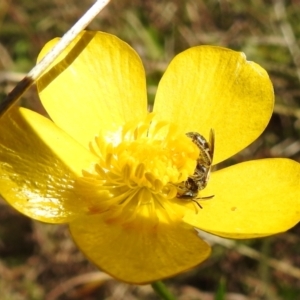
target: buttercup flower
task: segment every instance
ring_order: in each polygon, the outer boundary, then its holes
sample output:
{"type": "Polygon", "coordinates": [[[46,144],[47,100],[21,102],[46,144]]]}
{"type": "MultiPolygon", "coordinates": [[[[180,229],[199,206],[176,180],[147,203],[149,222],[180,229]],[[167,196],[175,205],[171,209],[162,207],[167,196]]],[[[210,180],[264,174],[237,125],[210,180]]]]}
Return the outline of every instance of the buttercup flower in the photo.
{"type": "MultiPolygon", "coordinates": [[[[89,259],[103,270],[120,280],[131,283],[146,283],[172,276],[195,266],[205,260],[210,255],[210,246],[198,237],[195,227],[228,238],[250,238],[266,236],[287,230],[298,222],[300,215],[299,163],[286,159],[265,159],[241,163],[212,173],[206,187],[195,197],[181,197],[182,189],[194,173],[203,152],[186,133],[191,132],[200,133],[209,143],[209,134],[212,129],[215,135],[213,165],[221,162],[247,146],[261,134],[270,119],[274,102],[272,86],[267,74],[260,66],[246,60],[244,54],[218,47],[204,46],[191,48],[175,57],[160,81],[152,114],[147,111],[145,74],[140,58],[131,47],[113,35],[99,32],[84,32],[59,58],[37,82],[40,98],[51,119],[24,108],[12,108],[0,121],[0,193],[4,199],[19,211],[34,219],[50,223],[69,223],[71,233],[76,243],[89,259]]],[[[58,41],[54,40],[47,44],[41,53],[41,57],[58,41]]]]}

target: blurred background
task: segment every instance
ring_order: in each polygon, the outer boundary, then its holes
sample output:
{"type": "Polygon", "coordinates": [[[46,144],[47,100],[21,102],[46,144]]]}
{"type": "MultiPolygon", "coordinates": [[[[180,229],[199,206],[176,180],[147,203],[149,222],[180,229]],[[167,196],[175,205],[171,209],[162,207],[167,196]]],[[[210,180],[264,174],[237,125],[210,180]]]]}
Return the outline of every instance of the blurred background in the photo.
{"type": "MultiPolygon", "coordinates": [[[[272,1],[254,0],[246,1],[224,0],[111,0],[111,2],[90,25],[89,29],[105,31],[116,35],[130,44],[141,56],[146,68],[149,99],[153,101],[158,82],[166,67],[174,55],[192,46],[206,44],[222,46],[245,52],[248,58],[262,65],[269,73],[275,89],[276,99],[275,112],[266,130],[261,137],[246,149],[229,160],[226,164],[234,164],[246,160],[270,157],[288,157],[300,161],[300,0],[277,0],[272,1]]],[[[67,227],[42,224],[31,220],[17,213],[0,199],[0,300],[109,299],[157,299],[150,286],[133,286],[117,282],[99,271],[83,257],[71,241],[67,227]]],[[[260,240],[232,241],[210,236],[205,237],[213,247],[212,256],[197,268],[166,281],[167,286],[181,300],[201,299],[205,300],[288,299],[300,299],[300,225],[285,233],[260,240]]],[[[58,36],[62,36],[94,1],[88,0],[23,0],[16,1],[0,0],[0,101],[33,66],[40,50],[47,41],[58,36]]],[[[22,104],[37,110],[42,110],[34,86],[22,98],[22,104]]]]}

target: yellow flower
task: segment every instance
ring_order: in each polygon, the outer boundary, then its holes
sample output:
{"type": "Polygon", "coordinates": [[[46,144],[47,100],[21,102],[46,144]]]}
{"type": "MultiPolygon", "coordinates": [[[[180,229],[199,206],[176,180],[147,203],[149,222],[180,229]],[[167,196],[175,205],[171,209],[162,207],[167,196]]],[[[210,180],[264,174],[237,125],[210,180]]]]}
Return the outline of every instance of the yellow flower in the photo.
{"type": "MultiPolygon", "coordinates": [[[[215,196],[207,200],[178,198],[179,188],[195,170],[199,149],[185,133],[198,132],[208,140],[210,129],[215,131],[214,165],[221,162],[244,148],[257,138],[267,125],[273,109],[273,89],[267,73],[255,63],[246,61],[244,55],[224,48],[207,46],[194,47],[176,56],[169,66],[158,87],[153,113],[147,113],[146,86],[144,70],[139,57],[131,47],[114,36],[99,32],[84,32],[58,59],[37,83],[40,97],[52,121],[26,108],[14,108],[0,120],[0,194],[19,211],[34,219],[51,223],[69,223],[71,233],[76,243],[86,256],[104,271],[125,282],[144,283],[166,278],[196,266],[210,255],[210,246],[198,237],[194,227],[229,238],[250,238],[270,235],[287,230],[298,222],[300,215],[299,163],[286,159],[266,159],[241,163],[212,173],[206,188],[200,191],[198,197],[215,196]],[[201,204],[202,210],[195,202],[201,204]]],[[[58,41],[54,39],[43,49],[41,57],[58,41]]]]}

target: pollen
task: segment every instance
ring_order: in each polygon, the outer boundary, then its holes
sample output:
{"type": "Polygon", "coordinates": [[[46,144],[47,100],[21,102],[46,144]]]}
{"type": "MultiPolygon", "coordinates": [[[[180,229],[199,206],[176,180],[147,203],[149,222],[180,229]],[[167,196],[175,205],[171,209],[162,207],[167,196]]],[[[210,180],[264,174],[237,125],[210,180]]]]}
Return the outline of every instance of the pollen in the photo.
{"type": "Polygon", "coordinates": [[[199,151],[195,144],[184,133],[179,131],[176,125],[160,121],[156,121],[153,114],[149,114],[144,122],[129,122],[117,131],[113,133],[99,134],[90,144],[90,149],[99,158],[90,170],[84,170],[83,175],[78,182],[78,189],[88,204],[88,213],[103,213],[107,222],[116,222],[125,226],[141,226],[141,224],[149,224],[154,227],[160,222],[168,222],[176,218],[183,217],[174,203],[176,198],[178,185],[194,172],[199,151]]]}

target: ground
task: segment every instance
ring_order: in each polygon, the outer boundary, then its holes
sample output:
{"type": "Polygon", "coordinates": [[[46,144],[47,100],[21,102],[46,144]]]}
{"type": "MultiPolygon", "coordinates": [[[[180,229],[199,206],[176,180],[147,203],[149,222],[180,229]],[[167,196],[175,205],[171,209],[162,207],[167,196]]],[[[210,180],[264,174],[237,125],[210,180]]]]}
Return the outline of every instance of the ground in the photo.
{"type": "MultiPolygon", "coordinates": [[[[115,34],[127,42],[139,52],[146,69],[149,99],[153,101],[157,84],[168,63],[175,54],[192,46],[204,44],[218,45],[245,52],[248,58],[262,65],[269,73],[275,89],[276,99],[274,114],[266,130],[258,140],[226,163],[233,164],[246,160],[270,157],[288,157],[300,162],[300,50],[298,41],[300,36],[300,0],[278,1],[183,0],[125,0],[121,1],[111,0],[110,4],[92,23],[89,28],[115,34]]],[[[16,212],[1,200],[0,205],[0,282],[1,300],[103,299],[157,299],[150,286],[132,286],[115,281],[92,265],[78,250],[70,238],[67,226],[58,226],[43,224],[29,219],[16,212]]],[[[201,299],[205,300],[214,299],[270,299],[275,300],[300,299],[300,227],[296,226],[288,232],[264,239],[235,242],[210,236],[205,237],[213,246],[213,255],[197,268],[166,281],[167,286],[181,300],[201,299]]],[[[64,33],[94,1],[57,0],[15,1],[3,0],[0,4],[0,101],[35,63],[37,55],[44,44],[49,40],[64,33]]],[[[34,86],[22,98],[23,105],[42,112],[34,86]]]]}

